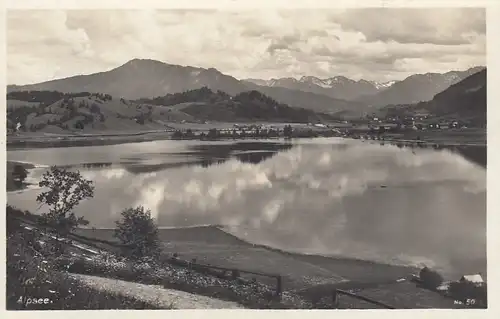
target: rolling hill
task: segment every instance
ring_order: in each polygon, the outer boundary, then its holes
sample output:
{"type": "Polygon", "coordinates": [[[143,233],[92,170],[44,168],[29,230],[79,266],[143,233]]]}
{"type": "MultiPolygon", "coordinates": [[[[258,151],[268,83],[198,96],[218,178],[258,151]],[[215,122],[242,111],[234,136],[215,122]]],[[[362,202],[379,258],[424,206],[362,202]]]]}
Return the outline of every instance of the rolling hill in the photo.
{"type": "Polygon", "coordinates": [[[306,108],[317,112],[332,113],[344,110],[361,109],[365,106],[358,102],[351,102],[324,95],[277,87],[260,86],[253,83],[241,81],[233,77],[224,74],[213,68],[206,69],[187,66],[173,65],[154,60],[134,59],[112,70],[88,75],[80,75],[36,84],[24,85],[11,85],[7,86],[7,92],[24,91],[56,91],[64,93],[84,92],[105,93],[115,97],[133,100],[143,98],[149,98],[206,87],[216,91],[220,90],[231,95],[253,90],[259,91],[280,103],[284,103],[294,107],[306,108]]]}
{"type": "Polygon", "coordinates": [[[330,115],[319,113],[303,108],[295,108],[279,102],[255,90],[243,92],[233,96],[221,91],[214,92],[208,88],[205,87],[200,89],[179,93],[171,94],[153,99],[142,99],[138,101],[150,104],[169,106],[173,104],[176,109],[191,115],[197,119],[203,121],[207,120],[214,121],[230,122],[251,121],[270,121],[293,122],[301,123],[316,122],[322,119],[332,119],[330,115]]]}
{"type": "Polygon", "coordinates": [[[172,123],[203,123],[207,121],[234,122],[259,121],[299,122],[303,123],[316,122],[325,119],[331,119],[330,115],[323,114],[300,108],[294,108],[279,102],[257,91],[246,91],[233,96],[221,91],[215,92],[208,88],[203,88],[180,93],[170,94],[152,99],[143,99],[134,101],[114,98],[108,94],[98,94],[86,92],[66,94],[60,92],[36,91],[11,92],[7,94],[7,123],[9,128],[13,129],[20,123],[25,131],[41,131],[49,133],[58,133],[66,131],[80,132],[131,131],[162,130],[172,123]]]}

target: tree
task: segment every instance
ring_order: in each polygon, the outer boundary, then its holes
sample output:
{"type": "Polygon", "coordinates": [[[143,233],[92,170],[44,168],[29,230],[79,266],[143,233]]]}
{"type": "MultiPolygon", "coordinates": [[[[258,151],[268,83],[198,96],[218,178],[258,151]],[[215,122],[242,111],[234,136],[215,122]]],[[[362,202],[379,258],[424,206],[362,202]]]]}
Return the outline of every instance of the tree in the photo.
{"type": "Polygon", "coordinates": [[[192,130],[191,129],[187,129],[186,134],[185,132],[185,137],[188,138],[193,138],[194,136],[194,134],[192,130]]]}
{"type": "Polygon", "coordinates": [[[94,193],[94,187],[93,182],[84,178],[79,171],[74,172],[52,166],[49,171],[45,172],[42,176],[39,186],[48,189],[37,196],[37,202],[44,204],[50,207],[49,212],[42,214],[42,219],[45,225],[50,227],[60,234],[66,234],[70,232],[79,225],[84,225],[89,223],[82,217],[76,217],[72,211],[82,200],[93,197],[94,193]]]}
{"type": "Polygon", "coordinates": [[[386,130],[385,126],[379,126],[378,133],[378,135],[384,134],[386,131],[386,130]]]}
{"type": "Polygon", "coordinates": [[[13,169],[12,176],[15,182],[22,184],[26,178],[27,176],[27,171],[22,165],[16,164],[13,169]]]}
{"type": "Polygon", "coordinates": [[[183,135],[181,131],[179,130],[177,130],[173,133],[172,138],[175,139],[182,139],[183,137],[183,135]]]}
{"type": "Polygon", "coordinates": [[[90,107],[90,111],[91,113],[95,113],[100,114],[101,112],[100,108],[96,103],[92,103],[90,107]]]}
{"type": "Polygon", "coordinates": [[[292,136],[293,129],[292,129],[291,125],[286,125],[284,128],[284,136],[288,138],[291,138],[292,136]]]}
{"type": "Polygon", "coordinates": [[[124,249],[123,252],[127,257],[134,259],[142,259],[146,257],[158,257],[160,250],[160,244],[158,236],[158,229],[151,215],[151,210],[146,210],[142,205],[135,208],[129,208],[121,212],[122,219],[116,222],[116,227],[114,235],[121,243],[124,249]]]}
{"type": "Polygon", "coordinates": [[[84,125],[85,126],[83,122],[84,121],[78,120],[74,125],[75,128],[78,129],[84,129],[84,125]]]}
{"type": "Polygon", "coordinates": [[[442,284],[443,280],[442,276],[437,272],[430,269],[426,267],[425,267],[421,270],[419,275],[423,285],[424,286],[428,288],[433,289],[437,288],[438,286],[442,284]]]}
{"type": "Polygon", "coordinates": [[[212,139],[216,139],[219,135],[219,133],[216,128],[212,128],[208,131],[207,138],[212,139]]]}

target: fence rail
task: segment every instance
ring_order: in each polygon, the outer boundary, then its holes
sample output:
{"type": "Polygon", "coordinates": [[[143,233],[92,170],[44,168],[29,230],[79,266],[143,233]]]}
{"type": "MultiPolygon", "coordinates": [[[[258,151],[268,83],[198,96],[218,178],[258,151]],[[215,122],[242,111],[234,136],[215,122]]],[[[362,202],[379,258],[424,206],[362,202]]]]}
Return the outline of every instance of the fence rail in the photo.
{"type": "Polygon", "coordinates": [[[345,295],[358,299],[377,305],[387,309],[396,309],[396,308],[390,305],[374,300],[370,298],[355,294],[344,290],[338,289],[337,289],[333,292],[335,297],[336,294],[341,294],[345,295]]]}
{"type": "Polygon", "coordinates": [[[221,271],[225,273],[229,272],[234,280],[235,279],[239,278],[241,273],[255,275],[265,277],[272,278],[276,280],[276,296],[280,299],[283,291],[282,275],[276,274],[264,273],[255,271],[236,268],[232,268],[198,263],[190,261],[188,261],[173,257],[166,259],[167,262],[187,267],[194,270],[212,270],[221,271]]]}

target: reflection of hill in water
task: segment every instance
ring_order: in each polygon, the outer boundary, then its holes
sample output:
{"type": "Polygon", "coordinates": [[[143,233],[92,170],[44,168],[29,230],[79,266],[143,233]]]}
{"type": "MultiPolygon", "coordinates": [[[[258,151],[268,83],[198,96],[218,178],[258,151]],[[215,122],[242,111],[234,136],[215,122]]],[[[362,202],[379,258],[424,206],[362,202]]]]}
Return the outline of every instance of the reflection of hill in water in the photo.
{"type": "Polygon", "coordinates": [[[458,153],[468,160],[480,165],[485,168],[487,167],[487,147],[485,146],[464,146],[462,147],[457,147],[452,150],[457,153],[458,153]]]}
{"type": "Polygon", "coordinates": [[[113,166],[113,163],[109,162],[96,162],[92,163],[84,163],[76,165],[58,165],[58,167],[67,169],[71,168],[72,169],[80,169],[91,170],[108,169],[113,166]]]}
{"type": "MultiPolygon", "coordinates": [[[[466,159],[483,167],[486,168],[487,164],[487,146],[483,145],[463,145],[459,146],[455,145],[446,146],[440,145],[434,145],[424,144],[407,146],[402,142],[399,143],[395,142],[391,144],[396,146],[400,148],[410,147],[413,149],[432,148],[438,151],[444,149],[448,149],[448,150],[460,155],[466,159]]],[[[383,145],[385,143],[380,143],[383,145]]]]}
{"type": "Polygon", "coordinates": [[[121,166],[128,172],[134,174],[150,173],[160,171],[189,166],[200,166],[207,168],[213,165],[221,164],[232,158],[237,158],[240,162],[245,163],[257,164],[271,157],[277,153],[277,151],[270,151],[268,152],[257,152],[229,155],[225,158],[206,158],[198,160],[173,163],[151,164],[122,164],[121,166]]]}
{"type": "Polygon", "coordinates": [[[257,164],[273,156],[278,152],[292,148],[292,144],[267,143],[257,142],[244,142],[227,145],[218,144],[197,145],[190,147],[190,151],[183,152],[172,154],[164,154],[170,157],[178,157],[183,159],[174,163],[148,164],[133,163],[129,164],[121,164],[127,171],[133,174],[150,173],[164,170],[189,166],[201,166],[206,168],[217,164],[221,164],[232,158],[236,158],[243,163],[257,164]],[[193,160],[185,160],[189,158],[193,160]]]}

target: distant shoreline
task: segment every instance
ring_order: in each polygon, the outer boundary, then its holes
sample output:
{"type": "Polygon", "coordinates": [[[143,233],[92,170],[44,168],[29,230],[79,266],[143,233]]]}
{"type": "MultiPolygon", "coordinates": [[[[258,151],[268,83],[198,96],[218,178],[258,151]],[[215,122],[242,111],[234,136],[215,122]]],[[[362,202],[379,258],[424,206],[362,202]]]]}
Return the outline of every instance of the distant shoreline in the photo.
{"type": "MultiPolygon", "coordinates": [[[[19,149],[40,148],[75,147],[115,145],[133,143],[148,142],[166,140],[180,140],[205,142],[222,141],[268,140],[284,139],[284,136],[276,137],[221,137],[214,139],[184,138],[178,139],[172,138],[173,133],[156,131],[152,132],[119,133],[87,134],[85,135],[55,135],[9,136],[7,139],[7,151],[19,149]]],[[[486,135],[486,131],[483,137],[469,141],[461,136],[449,136],[444,140],[441,135],[446,137],[447,133],[446,131],[438,135],[421,140],[417,140],[411,136],[405,136],[404,132],[401,136],[386,135],[384,140],[377,140],[365,139],[368,141],[391,143],[404,143],[448,146],[487,146],[486,135]]],[[[305,137],[295,137],[292,139],[307,139],[318,138],[314,136],[305,137]]],[[[353,137],[347,136],[337,136],[337,138],[342,138],[353,139],[353,137]]]]}

